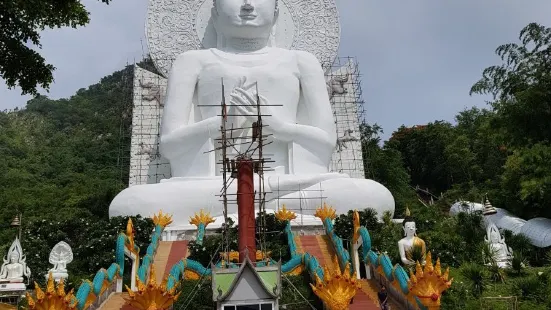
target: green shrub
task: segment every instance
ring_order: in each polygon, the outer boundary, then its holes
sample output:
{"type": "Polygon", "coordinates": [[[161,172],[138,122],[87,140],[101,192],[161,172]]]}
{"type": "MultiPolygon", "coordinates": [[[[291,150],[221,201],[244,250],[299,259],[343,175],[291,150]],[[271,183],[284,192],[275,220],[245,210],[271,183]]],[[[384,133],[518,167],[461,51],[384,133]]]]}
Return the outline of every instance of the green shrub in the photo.
{"type": "Polygon", "coordinates": [[[467,263],[461,266],[460,271],[463,276],[466,280],[470,281],[470,290],[473,296],[477,298],[481,296],[484,291],[486,287],[485,275],[485,271],[484,267],[478,264],[472,263],[467,263]]]}

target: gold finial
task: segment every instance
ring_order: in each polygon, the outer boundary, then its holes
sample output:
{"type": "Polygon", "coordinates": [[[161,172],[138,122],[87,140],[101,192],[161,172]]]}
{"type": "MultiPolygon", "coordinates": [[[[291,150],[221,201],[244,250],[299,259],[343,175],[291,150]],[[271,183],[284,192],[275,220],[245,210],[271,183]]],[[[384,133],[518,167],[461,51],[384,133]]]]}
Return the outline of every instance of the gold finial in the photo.
{"type": "Polygon", "coordinates": [[[448,280],[449,273],[449,269],[448,267],[443,275],[441,272],[440,260],[438,258],[435,266],[433,265],[431,253],[429,252],[426,257],[426,263],[423,270],[419,262],[417,262],[415,275],[411,270],[410,273],[410,278],[408,284],[410,291],[413,295],[418,297],[422,304],[430,309],[438,309],[440,306],[440,302],[441,294],[449,288],[451,287],[452,279],[448,280]]]}
{"type": "Polygon", "coordinates": [[[483,215],[489,215],[496,214],[497,212],[497,210],[493,207],[488,198],[487,194],[486,194],[484,206],[483,215]]]}
{"type": "Polygon", "coordinates": [[[347,263],[343,274],[341,272],[338,263],[337,258],[333,256],[333,263],[336,268],[330,268],[326,265],[324,268],[324,277],[323,281],[315,274],[315,278],[316,285],[310,284],[314,293],[321,299],[329,310],[343,310],[348,309],[351,300],[355,295],[360,285],[356,280],[356,276],[355,272],[351,277],[350,270],[350,263],[347,263]]]}
{"type": "Polygon", "coordinates": [[[128,243],[127,247],[129,251],[134,252],[135,252],[134,244],[135,232],[133,225],[132,219],[130,218],[129,218],[127,223],[126,230],[126,235],[128,239],[128,243]]]}
{"type": "Polygon", "coordinates": [[[163,229],[172,223],[172,215],[167,214],[160,210],[159,213],[153,216],[153,221],[155,225],[160,225],[163,229]]]}
{"type": "Polygon", "coordinates": [[[21,224],[20,220],[19,215],[16,215],[12,221],[10,225],[10,226],[15,227],[19,227],[21,224]]]}
{"type": "Polygon", "coordinates": [[[45,293],[35,281],[35,299],[27,292],[28,303],[29,309],[46,310],[52,309],[61,310],[76,309],[78,301],[74,295],[72,290],[68,293],[65,292],[63,279],[58,283],[56,288],[51,272],[49,272],[48,279],[45,293]]]}
{"type": "Polygon", "coordinates": [[[319,218],[323,221],[328,218],[331,219],[331,220],[336,218],[336,210],[331,207],[329,207],[325,202],[323,208],[321,207],[317,208],[316,213],[315,211],[315,216],[319,218]]]}
{"type": "MultiPolygon", "coordinates": [[[[234,261],[238,261],[239,259],[239,252],[237,251],[231,251],[228,253],[224,252],[220,252],[219,254],[221,258],[225,261],[233,262],[234,261]]],[[[260,250],[256,250],[255,257],[256,261],[260,261],[265,259],[270,258],[271,252],[272,251],[264,252],[260,250]]]]}
{"type": "Polygon", "coordinates": [[[190,222],[188,223],[198,226],[203,223],[205,227],[209,224],[215,222],[214,218],[210,217],[210,213],[205,213],[203,209],[201,209],[199,213],[196,212],[194,218],[190,217],[190,222]]]}
{"type": "Polygon", "coordinates": [[[353,237],[353,242],[355,243],[357,242],[359,238],[360,220],[360,216],[358,211],[356,210],[354,210],[353,217],[353,230],[354,228],[353,237]]]}
{"type": "Polygon", "coordinates": [[[281,221],[289,221],[294,219],[297,217],[295,213],[293,211],[287,210],[285,205],[284,203],[282,207],[279,211],[275,212],[275,218],[281,221]]]}
{"type": "Polygon", "coordinates": [[[406,206],[406,208],[405,215],[409,217],[410,215],[411,217],[411,212],[410,211],[409,206],[406,206]]]}
{"type": "Polygon", "coordinates": [[[180,293],[176,293],[176,287],[169,290],[167,290],[166,284],[170,275],[166,275],[161,284],[157,284],[156,279],[154,265],[150,265],[150,274],[148,282],[146,283],[141,282],[138,277],[136,278],[137,284],[137,291],[133,291],[127,285],[126,287],[129,297],[124,299],[135,309],[147,310],[156,309],[169,309],[178,298],[180,293]]]}

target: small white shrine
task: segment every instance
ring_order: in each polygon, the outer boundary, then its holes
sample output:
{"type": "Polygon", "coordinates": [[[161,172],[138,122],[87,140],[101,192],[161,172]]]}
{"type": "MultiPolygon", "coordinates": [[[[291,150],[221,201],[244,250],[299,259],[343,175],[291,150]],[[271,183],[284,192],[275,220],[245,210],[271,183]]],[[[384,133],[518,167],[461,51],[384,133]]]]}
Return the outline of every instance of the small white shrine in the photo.
{"type": "Polygon", "coordinates": [[[12,292],[25,291],[28,281],[31,275],[31,272],[29,268],[26,264],[26,260],[19,240],[16,236],[16,238],[10,247],[2,265],[0,271],[0,292],[12,292]],[[27,281],[24,280],[26,276],[27,281]]]}
{"type": "Polygon", "coordinates": [[[53,279],[57,282],[64,280],[68,278],[67,264],[71,263],[73,259],[73,253],[71,247],[65,241],[59,241],[52,249],[49,256],[49,263],[53,264],[53,268],[51,268],[46,276],[47,280],[51,272],[53,279]]]}

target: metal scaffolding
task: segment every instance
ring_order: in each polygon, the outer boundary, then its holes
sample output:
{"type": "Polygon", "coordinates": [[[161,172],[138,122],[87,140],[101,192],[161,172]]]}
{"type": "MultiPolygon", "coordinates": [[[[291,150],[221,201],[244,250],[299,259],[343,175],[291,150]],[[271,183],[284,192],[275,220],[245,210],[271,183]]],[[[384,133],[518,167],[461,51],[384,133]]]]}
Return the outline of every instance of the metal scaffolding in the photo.
{"type": "MultiPolygon", "coordinates": [[[[133,86],[134,90],[131,109],[132,119],[130,134],[130,147],[121,144],[122,149],[119,155],[119,163],[121,170],[129,168],[128,186],[157,183],[171,177],[170,164],[159,154],[159,145],[160,129],[167,79],[160,75],[135,65],[134,70],[133,86]]],[[[330,171],[344,173],[354,178],[365,178],[365,172],[360,135],[360,125],[364,120],[364,103],[362,96],[360,74],[357,61],[351,57],[337,58],[326,74],[327,91],[329,95],[337,131],[337,146],[333,153],[330,171]]]]}

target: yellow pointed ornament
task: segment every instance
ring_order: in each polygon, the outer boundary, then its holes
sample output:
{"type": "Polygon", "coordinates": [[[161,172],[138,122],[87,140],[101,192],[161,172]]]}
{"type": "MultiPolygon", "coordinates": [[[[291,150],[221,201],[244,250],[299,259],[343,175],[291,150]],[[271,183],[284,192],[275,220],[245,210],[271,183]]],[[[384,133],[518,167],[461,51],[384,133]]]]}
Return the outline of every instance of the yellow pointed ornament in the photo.
{"type": "Polygon", "coordinates": [[[176,287],[175,287],[168,291],[166,286],[169,275],[164,278],[161,284],[157,284],[154,265],[151,265],[149,279],[146,284],[137,279],[137,291],[133,291],[127,285],[126,288],[130,297],[125,298],[129,305],[137,309],[146,310],[166,310],[170,308],[178,298],[180,293],[176,293],[176,287]]]}
{"type": "Polygon", "coordinates": [[[338,262],[336,257],[333,257],[333,266],[337,266],[333,271],[327,266],[324,267],[324,277],[323,282],[316,274],[316,285],[310,284],[314,293],[323,301],[328,310],[343,310],[348,309],[351,300],[355,295],[360,286],[359,282],[356,280],[356,276],[355,272],[351,277],[350,269],[350,265],[348,262],[343,273],[341,273],[338,262]]]}
{"type": "Polygon", "coordinates": [[[417,261],[415,275],[411,270],[408,285],[411,294],[418,297],[422,304],[426,306],[429,309],[440,309],[440,301],[442,293],[451,287],[452,279],[448,280],[449,274],[449,267],[442,275],[440,261],[438,258],[435,266],[432,262],[431,252],[429,252],[426,257],[426,262],[424,268],[417,261]]]}
{"type": "MultiPolygon", "coordinates": [[[[26,294],[28,301],[28,305],[29,309],[44,310],[62,310],[77,309],[77,300],[73,293],[73,289],[68,293],[65,292],[64,283],[61,279],[56,288],[51,272],[49,274],[45,293],[35,281],[35,298],[27,292],[26,294]]],[[[87,309],[88,305],[83,309],[87,309]]]]}

